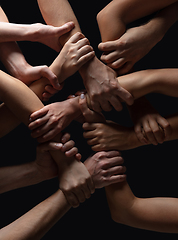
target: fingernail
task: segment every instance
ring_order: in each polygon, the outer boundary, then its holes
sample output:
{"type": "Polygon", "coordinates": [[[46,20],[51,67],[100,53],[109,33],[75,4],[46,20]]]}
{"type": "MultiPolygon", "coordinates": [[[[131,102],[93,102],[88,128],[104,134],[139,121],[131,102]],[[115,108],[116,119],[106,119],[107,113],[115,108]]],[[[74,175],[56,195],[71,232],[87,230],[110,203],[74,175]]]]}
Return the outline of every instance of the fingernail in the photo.
{"type": "Polygon", "coordinates": [[[55,146],[58,148],[60,148],[64,145],[61,143],[55,143],[55,146]]]}
{"type": "Polygon", "coordinates": [[[31,123],[32,118],[30,116],[29,120],[31,123]]]}
{"type": "Polygon", "coordinates": [[[82,93],[80,96],[81,99],[85,99],[85,94],[82,93]]]}

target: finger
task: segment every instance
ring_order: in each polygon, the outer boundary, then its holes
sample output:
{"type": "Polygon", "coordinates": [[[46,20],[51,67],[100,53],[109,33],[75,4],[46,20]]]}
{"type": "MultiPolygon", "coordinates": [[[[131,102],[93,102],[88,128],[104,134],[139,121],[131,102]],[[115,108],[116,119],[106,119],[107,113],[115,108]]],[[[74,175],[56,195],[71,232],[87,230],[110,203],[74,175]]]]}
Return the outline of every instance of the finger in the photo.
{"type": "Polygon", "coordinates": [[[62,145],[64,146],[62,148],[61,151],[64,152],[71,150],[75,145],[75,142],[72,140],[69,141],[62,145]]]}
{"type": "MultiPolygon", "coordinates": [[[[98,138],[99,137],[94,137],[90,139],[87,141],[87,143],[88,145],[93,146],[97,144],[101,144],[98,138]]],[[[88,139],[88,138],[87,137],[87,139],[88,139]]]]}
{"type": "Polygon", "coordinates": [[[110,64],[109,65],[111,68],[116,69],[124,67],[123,66],[126,62],[127,61],[123,58],[118,58],[120,59],[115,60],[110,64]]]}
{"type": "Polygon", "coordinates": [[[73,192],[77,198],[79,202],[79,203],[83,203],[86,199],[85,194],[85,188],[80,189],[76,188],[73,192]]]}
{"type": "Polygon", "coordinates": [[[88,131],[83,133],[83,137],[87,139],[92,139],[98,136],[97,135],[97,134],[95,130],[91,131],[88,131]]]}
{"type": "Polygon", "coordinates": [[[59,36],[61,36],[66,33],[72,30],[75,26],[76,25],[72,22],[67,22],[69,23],[66,23],[63,25],[57,28],[59,28],[58,32],[59,30],[59,36]]]}
{"type": "Polygon", "coordinates": [[[57,76],[49,69],[50,68],[46,66],[42,66],[41,69],[41,76],[47,78],[51,84],[55,89],[60,90],[61,88],[61,87],[58,80],[57,76]]]}
{"type": "Polygon", "coordinates": [[[35,132],[41,131],[41,129],[45,126],[44,123],[45,125],[48,121],[48,117],[44,117],[40,118],[30,123],[28,127],[30,127],[28,128],[34,132],[31,132],[35,134],[35,132]]]}
{"type": "Polygon", "coordinates": [[[85,38],[85,37],[82,33],[78,32],[74,34],[66,43],[76,43],[81,39],[85,38]]]}
{"type": "Polygon", "coordinates": [[[62,146],[62,144],[61,143],[53,142],[46,142],[48,143],[39,144],[37,148],[40,149],[41,152],[51,151],[60,150],[62,146]]]}
{"type": "Polygon", "coordinates": [[[117,151],[111,150],[113,151],[108,151],[107,154],[108,159],[109,158],[120,157],[121,155],[122,154],[118,151],[117,151]]]}
{"type": "Polygon", "coordinates": [[[153,145],[157,145],[158,143],[154,136],[154,135],[150,126],[148,122],[144,122],[143,127],[144,131],[149,142],[153,144],[153,145]]]}
{"type": "Polygon", "coordinates": [[[76,197],[74,193],[70,192],[67,192],[63,191],[64,194],[69,204],[74,208],[78,207],[79,205],[79,201],[77,197],[76,197]]]}
{"type": "Polygon", "coordinates": [[[47,108],[43,107],[42,109],[36,111],[30,115],[30,120],[29,118],[30,121],[34,121],[34,120],[47,114],[49,110],[47,108]]]}
{"type": "Polygon", "coordinates": [[[104,52],[108,52],[109,50],[109,52],[115,50],[116,48],[114,42],[115,41],[107,41],[109,42],[101,43],[99,44],[98,47],[99,50],[104,52]]]}
{"type": "Polygon", "coordinates": [[[78,66],[79,68],[89,61],[90,60],[95,56],[95,52],[93,51],[89,51],[88,49],[88,52],[81,56],[78,61],[78,66]]]}
{"type": "Polygon", "coordinates": [[[131,62],[127,62],[117,71],[119,75],[122,75],[127,73],[132,69],[133,65],[133,63],[131,62]]]}
{"type": "Polygon", "coordinates": [[[120,175],[112,176],[110,178],[106,180],[106,185],[105,186],[111,185],[112,184],[121,182],[126,181],[126,175],[124,174],[120,175]]]}
{"type": "Polygon", "coordinates": [[[122,109],[123,108],[121,103],[119,99],[117,98],[119,97],[117,97],[113,95],[113,97],[112,95],[109,101],[111,106],[112,105],[116,111],[121,111],[122,109]]]}
{"type": "Polygon", "coordinates": [[[94,100],[90,98],[91,107],[94,111],[99,113],[102,112],[102,109],[98,101],[92,101],[94,100]]]}
{"type": "Polygon", "coordinates": [[[96,123],[89,123],[85,122],[82,126],[85,131],[89,131],[94,130],[96,129],[97,125],[96,123]]]}
{"type": "Polygon", "coordinates": [[[116,52],[114,51],[115,52],[111,52],[102,54],[100,58],[101,60],[102,61],[108,64],[110,64],[114,62],[119,58],[116,52]]]}
{"type": "Polygon", "coordinates": [[[82,156],[80,153],[78,153],[75,155],[75,159],[79,161],[81,160],[82,156]]]}
{"type": "MultiPolygon", "coordinates": [[[[54,89],[51,85],[46,85],[45,90],[46,92],[48,92],[49,94],[53,95],[55,94],[58,93],[58,90],[54,89]]],[[[60,89],[61,90],[62,88],[60,89]]],[[[61,86],[61,87],[63,87],[61,86]]]]}
{"type": "Polygon", "coordinates": [[[35,133],[39,135],[40,136],[34,137],[34,135],[31,136],[34,138],[37,138],[37,141],[41,143],[48,141],[52,139],[60,133],[61,131],[60,129],[56,128],[52,127],[54,128],[52,128],[48,130],[43,129],[41,130],[42,134],[39,133],[41,132],[37,133],[39,132],[35,133]]]}
{"type": "Polygon", "coordinates": [[[112,110],[112,106],[108,100],[106,99],[101,99],[99,102],[99,103],[101,107],[104,111],[111,111],[112,110]]]}
{"type": "Polygon", "coordinates": [[[78,152],[78,148],[76,147],[74,147],[69,150],[65,152],[65,154],[67,157],[71,157],[75,156],[78,152]]]}
{"type": "Polygon", "coordinates": [[[45,102],[49,101],[49,99],[53,96],[51,94],[47,92],[43,92],[42,97],[42,101],[45,102]]]}
{"type": "Polygon", "coordinates": [[[135,125],[134,129],[137,136],[137,137],[141,143],[146,144],[148,144],[148,142],[144,135],[143,136],[142,128],[140,124],[136,125],[135,125]]]}
{"type": "Polygon", "coordinates": [[[115,166],[107,170],[106,174],[111,177],[111,176],[116,175],[124,174],[126,171],[126,167],[124,166],[115,166]]]}
{"type": "Polygon", "coordinates": [[[132,105],[134,101],[133,96],[125,89],[121,87],[120,88],[117,94],[118,98],[120,98],[125,101],[128,105],[132,105]]]}
{"type": "Polygon", "coordinates": [[[159,127],[158,123],[155,121],[150,121],[150,126],[154,135],[155,139],[156,139],[157,143],[163,143],[164,139],[164,133],[161,127],[159,127]]]}
{"type": "Polygon", "coordinates": [[[90,44],[89,40],[88,39],[84,37],[84,38],[81,39],[76,42],[76,44],[78,48],[78,50],[81,50],[82,47],[87,46],[90,47],[90,49],[94,49],[90,46],[89,46],[90,44]]]}
{"type": "Polygon", "coordinates": [[[88,187],[86,192],[85,193],[86,197],[87,195],[88,194],[91,193],[92,195],[95,191],[95,187],[91,177],[87,179],[87,185],[88,187]],[[89,193],[88,193],[88,189],[89,189],[89,193]]]}
{"type": "Polygon", "coordinates": [[[168,121],[164,118],[160,118],[157,120],[159,124],[162,128],[164,132],[164,139],[162,140],[168,139],[170,136],[172,132],[171,126],[170,125],[168,121]]]}
{"type": "Polygon", "coordinates": [[[85,119],[85,121],[89,121],[92,115],[93,115],[93,111],[92,110],[88,108],[87,101],[87,100],[84,94],[81,94],[79,99],[79,103],[80,109],[85,119]]]}
{"type": "Polygon", "coordinates": [[[70,140],[70,136],[71,137],[69,133],[64,133],[61,139],[61,141],[63,144],[70,140]]]}

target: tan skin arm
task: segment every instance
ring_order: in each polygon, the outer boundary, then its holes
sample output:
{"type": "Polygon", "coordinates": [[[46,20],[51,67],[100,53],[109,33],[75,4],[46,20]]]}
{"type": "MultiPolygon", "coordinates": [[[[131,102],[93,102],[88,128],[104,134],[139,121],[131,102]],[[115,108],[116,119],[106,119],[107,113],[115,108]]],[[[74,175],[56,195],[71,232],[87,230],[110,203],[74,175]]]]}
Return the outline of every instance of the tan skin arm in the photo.
{"type": "MultiPolygon", "coordinates": [[[[107,111],[111,110],[110,103],[116,110],[120,111],[122,108],[118,96],[129,104],[132,104],[133,102],[132,96],[126,91],[120,87],[116,79],[115,73],[111,69],[106,66],[95,56],[93,59],[79,69],[80,75],[82,76],[85,86],[90,98],[92,107],[95,111],[99,111],[103,110],[107,111]]],[[[44,0],[38,0],[38,3],[43,16],[47,24],[51,24],[55,26],[58,26],[68,21],[72,21],[77,25],[70,34],[74,34],[76,31],[80,31],[80,28],[74,13],[67,0],[54,0],[51,2],[44,0]]],[[[66,35],[59,39],[61,44],[64,44],[70,35],[66,35]]]]}
{"type": "Polygon", "coordinates": [[[177,89],[178,87],[178,83],[177,79],[178,69],[159,69],[155,70],[145,70],[136,72],[119,77],[118,78],[119,83],[126,89],[131,93],[135,100],[149,93],[160,93],[166,95],[168,95],[174,97],[178,97],[177,89]]]}
{"type": "Polygon", "coordinates": [[[119,184],[111,185],[105,188],[108,202],[113,220],[119,223],[125,224],[134,227],[154,231],[170,233],[178,233],[178,222],[177,218],[178,210],[178,199],[174,198],[146,198],[144,199],[135,197],[130,188],[127,182],[123,183],[124,184],[119,184]]]}

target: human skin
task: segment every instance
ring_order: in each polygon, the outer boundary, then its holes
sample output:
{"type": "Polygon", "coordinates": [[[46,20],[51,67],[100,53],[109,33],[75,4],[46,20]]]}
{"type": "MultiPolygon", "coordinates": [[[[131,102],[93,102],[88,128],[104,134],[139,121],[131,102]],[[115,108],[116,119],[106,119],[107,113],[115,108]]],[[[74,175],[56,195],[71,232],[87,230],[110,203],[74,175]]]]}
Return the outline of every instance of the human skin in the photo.
{"type": "MultiPolygon", "coordinates": [[[[115,222],[131,226],[137,228],[139,228],[154,231],[173,233],[178,233],[178,223],[177,219],[178,207],[177,208],[178,199],[174,198],[154,197],[156,198],[139,198],[135,196],[128,185],[127,181],[111,185],[105,187],[106,193],[107,198],[112,218],[115,222]]],[[[80,106],[86,122],[90,122],[90,124],[98,122],[103,121],[100,115],[97,114],[87,107],[86,98],[84,95],[81,95],[79,102],[80,106]]],[[[172,137],[178,136],[178,126],[177,122],[178,118],[178,115],[170,120],[170,124],[175,126],[174,132],[172,137]]],[[[103,132],[103,135],[108,133],[107,132],[103,132]]],[[[110,132],[110,129],[105,130],[110,132]]],[[[127,142],[128,139],[125,137],[127,142]]],[[[107,143],[109,146],[109,141],[107,143]]]]}
{"type": "MultiPolygon", "coordinates": [[[[42,77],[47,77],[53,87],[53,91],[50,92],[50,96],[51,96],[61,89],[60,85],[58,84],[58,80],[55,74],[46,66],[37,66],[33,67],[27,62],[18,45],[16,41],[37,41],[46,45],[52,48],[57,51],[60,51],[60,44],[58,44],[56,40],[63,34],[69,31],[74,27],[74,23],[71,22],[57,28],[50,26],[44,25],[39,23],[35,24],[15,24],[9,23],[8,19],[4,12],[2,8],[0,8],[0,23],[1,27],[0,34],[0,58],[2,62],[10,74],[24,82],[25,84],[30,85],[34,81],[39,79],[42,77]]],[[[46,100],[45,98],[42,100],[46,100]]]]}
{"type": "MultiPolygon", "coordinates": [[[[45,234],[56,222],[60,220],[65,213],[71,208],[64,195],[61,190],[57,190],[54,194],[33,208],[25,214],[10,224],[0,230],[0,237],[3,239],[20,239],[24,240],[33,239],[38,240],[42,238],[45,234]]],[[[38,160],[27,164],[7,167],[0,169],[0,175],[1,181],[0,188],[0,192],[3,192],[37,183],[50,178],[57,176],[57,167],[55,163],[48,152],[50,150],[56,151],[57,149],[54,143],[46,144],[47,143],[40,145],[40,149],[38,149],[38,160]]],[[[123,181],[126,177],[124,174],[126,168],[122,166],[123,160],[119,152],[113,151],[108,152],[103,152],[97,153],[87,159],[84,163],[90,173],[96,188],[101,188],[110,184],[123,181]]]]}
{"type": "MultiPolygon", "coordinates": [[[[93,59],[79,69],[79,72],[83,79],[83,81],[90,98],[92,108],[96,111],[101,111],[102,109],[106,111],[111,111],[111,105],[118,111],[122,110],[122,106],[119,100],[120,98],[124,101],[126,101],[129,105],[133,103],[132,97],[125,89],[121,88],[116,79],[115,72],[110,68],[105,65],[95,56],[93,59]]],[[[38,0],[38,2],[41,12],[46,23],[54,26],[58,26],[72,20],[75,24],[75,28],[71,32],[67,34],[62,36],[59,40],[62,46],[68,39],[68,38],[76,32],[81,31],[80,27],[71,7],[67,0],[53,0],[49,5],[49,1],[43,0],[38,0]]]]}
{"type": "MultiPolygon", "coordinates": [[[[29,124],[29,117],[32,112],[38,110],[44,106],[39,99],[35,94],[35,93],[41,98],[45,87],[48,83],[48,79],[42,79],[35,83],[30,87],[36,92],[34,93],[27,87],[19,81],[2,72],[1,73],[1,82],[0,80],[1,88],[1,99],[6,105],[14,115],[18,116],[18,118],[27,125],[29,124]],[[27,98],[30,101],[26,101],[27,98]]],[[[65,158],[65,154],[60,152],[51,152],[52,156],[56,161],[57,166],[58,164],[59,176],[61,177],[60,182],[60,187],[63,191],[68,200],[72,206],[78,206],[79,202],[83,202],[86,198],[90,197],[92,191],[94,191],[92,182],[88,172],[82,163],[77,161],[73,158],[66,158],[66,162],[61,160],[65,158]],[[79,196],[80,200],[75,197],[71,190],[71,182],[75,190],[77,196],[79,196]],[[73,170],[73,175],[68,173],[73,170]],[[78,188],[79,184],[82,188],[82,190],[78,188]],[[74,177],[78,175],[78,180],[74,177]],[[72,178],[71,181],[68,179],[72,178]]],[[[51,67],[59,71],[57,75],[60,76],[60,68],[56,68],[56,63],[57,65],[61,62],[60,55],[59,55],[55,62],[51,67]]],[[[75,73],[77,65],[76,63],[79,61],[79,65],[81,64],[79,56],[79,60],[77,57],[75,63],[72,69],[75,73]]],[[[75,39],[75,37],[83,40],[83,36],[81,34],[77,34],[71,39],[75,39]]],[[[59,142],[62,134],[58,134],[53,140],[59,142]]],[[[64,70],[68,63],[67,59],[61,63],[64,70]]],[[[6,108],[6,112],[9,116],[9,113],[6,108]]],[[[6,126],[7,131],[9,131],[8,126],[6,126]]],[[[89,52],[91,52],[91,48],[89,48],[89,52]]],[[[13,118],[9,121],[13,122],[13,118]]],[[[6,117],[3,115],[5,121],[6,117]]],[[[68,44],[67,48],[68,50],[68,44]]]]}

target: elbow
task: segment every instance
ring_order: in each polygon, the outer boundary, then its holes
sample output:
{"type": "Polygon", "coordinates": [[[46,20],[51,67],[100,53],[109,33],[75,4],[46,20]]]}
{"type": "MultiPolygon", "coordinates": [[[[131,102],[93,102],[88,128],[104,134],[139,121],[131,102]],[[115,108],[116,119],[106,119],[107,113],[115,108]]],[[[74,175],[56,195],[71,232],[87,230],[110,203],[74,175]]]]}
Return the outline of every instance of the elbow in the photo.
{"type": "Polygon", "coordinates": [[[110,208],[110,212],[111,218],[115,223],[119,223],[122,224],[123,222],[121,216],[122,215],[116,212],[118,211],[112,211],[110,208]]]}
{"type": "Polygon", "coordinates": [[[97,15],[97,17],[96,17],[99,28],[100,28],[105,25],[108,21],[108,14],[107,7],[106,7],[100,11],[97,15]]]}

